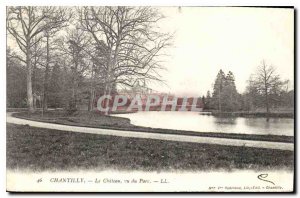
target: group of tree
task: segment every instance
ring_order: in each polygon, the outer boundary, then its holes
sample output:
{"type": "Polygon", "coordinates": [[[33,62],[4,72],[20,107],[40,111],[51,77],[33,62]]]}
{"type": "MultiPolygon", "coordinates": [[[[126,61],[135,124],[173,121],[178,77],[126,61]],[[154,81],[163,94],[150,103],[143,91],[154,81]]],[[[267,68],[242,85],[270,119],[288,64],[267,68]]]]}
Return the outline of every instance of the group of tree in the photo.
{"type": "Polygon", "coordinates": [[[237,110],[238,106],[238,100],[240,96],[237,91],[236,88],[235,83],[235,79],[233,74],[230,70],[225,76],[225,73],[221,70],[220,70],[215,81],[213,88],[212,98],[210,104],[214,107],[218,107],[216,108],[220,111],[230,111],[237,110]]]}
{"type": "Polygon", "coordinates": [[[164,56],[163,49],[171,45],[172,35],[168,33],[160,33],[157,24],[163,17],[156,8],[148,7],[42,7],[21,6],[17,7],[7,7],[7,28],[9,40],[7,49],[7,103],[9,107],[16,107],[27,106],[32,113],[37,107],[41,107],[45,110],[49,107],[63,107],[69,109],[76,109],[80,100],[88,100],[87,107],[91,110],[96,96],[100,94],[110,94],[116,91],[116,86],[124,86],[131,87],[138,81],[147,80],[161,81],[158,71],[163,68],[161,64],[161,57],[164,56]]]}
{"type": "Polygon", "coordinates": [[[241,94],[237,92],[234,75],[230,70],[227,75],[221,70],[218,73],[215,81],[213,87],[213,91],[212,95],[209,90],[206,96],[203,96],[202,99],[204,103],[204,109],[209,110],[215,110],[219,112],[251,111],[261,111],[264,109],[265,113],[270,113],[271,109],[286,108],[294,108],[294,90],[289,88],[289,80],[284,81],[280,79],[280,76],[276,73],[276,69],[271,65],[266,64],[263,60],[258,67],[254,74],[252,74],[247,82],[247,87],[245,92],[241,94]]]}

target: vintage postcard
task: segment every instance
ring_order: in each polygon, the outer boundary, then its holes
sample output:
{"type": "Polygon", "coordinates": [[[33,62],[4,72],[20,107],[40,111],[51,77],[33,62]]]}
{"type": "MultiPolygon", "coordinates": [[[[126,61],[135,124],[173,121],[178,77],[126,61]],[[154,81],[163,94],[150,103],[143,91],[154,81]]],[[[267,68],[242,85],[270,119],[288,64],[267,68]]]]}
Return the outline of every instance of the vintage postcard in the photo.
{"type": "Polygon", "coordinates": [[[138,7],[116,6],[6,6],[6,13],[6,86],[6,163],[7,191],[12,192],[294,192],[294,171],[295,167],[294,142],[295,125],[294,76],[294,7],[158,7],[148,6],[138,7]]]}

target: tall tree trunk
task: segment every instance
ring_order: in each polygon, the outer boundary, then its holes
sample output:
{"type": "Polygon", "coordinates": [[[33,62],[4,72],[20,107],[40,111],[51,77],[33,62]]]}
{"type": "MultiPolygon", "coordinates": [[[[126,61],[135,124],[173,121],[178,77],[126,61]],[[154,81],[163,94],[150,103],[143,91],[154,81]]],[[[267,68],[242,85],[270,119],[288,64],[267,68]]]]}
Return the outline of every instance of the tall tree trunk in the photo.
{"type": "Polygon", "coordinates": [[[36,80],[36,70],[37,58],[35,55],[34,62],[32,70],[33,69],[32,73],[33,71],[32,76],[32,86],[33,92],[35,96],[34,98],[34,102],[33,106],[34,104],[34,109],[38,108],[37,107],[36,102],[37,93],[36,80]]]}
{"type": "Polygon", "coordinates": [[[30,38],[27,38],[27,47],[26,52],[27,50],[26,56],[26,60],[27,78],[27,99],[28,107],[30,112],[34,112],[35,111],[34,106],[33,99],[32,82],[32,73],[31,58],[30,40],[30,38]]]}
{"type": "Polygon", "coordinates": [[[267,90],[265,90],[265,94],[266,106],[267,115],[268,117],[270,112],[269,107],[269,98],[267,90]]]}
{"type": "Polygon", "coordinates": [[[92,69],[91,79],[90,92],[90,98],[89,102],[88,111],[92,111],[93,110],[94,98],[94,77],[93,66],[92,69]]]}
{"type": "Polygon", "coordinates": [[[219,89],[218,100],[219,112],[223,111],[222,110],[221,101],[221,85],[219,89]]]}
{"type": "Polygon", "coordinates": [[[266,121],[269,122],[270,113],[269,108],[269,100],[267,90],[266,93],[266,104],[267,116],[266,121]]]}
{"type": "Polygon", "coordinates": [[[73,73],[72,91],[72,95],[71,108],[73,110],[77,109],[77,79],[78,81],[77,77],[78,63],[78,55],[76,52],[73,57],[75,58],[75,63],[73,73]]]}
{"type": "MultiPolygon", "coordinates": [[[[108,69],[108,84],[106,94],[111,95],[112,87],[112,78],[113,76],[112,71],[115,66],[117,63],[117,59],[119,51],[120,39],[120,35],[119,35],[116,42],[116,46],[114,53],[113,51],[113,50],[110,51],[110,55],[108,69]],[[113,59],[111,59],[113,52],[114,54],[113,59]]],[[[110,107],[109,106],[109,100],[106,100],[106,107],[110,107]]],[[[108,115],[109,113],[109,108],[108,108],[106,112],[105,111],[105,115],[108,115]]]]}
{"type": "Polygon", "coordinates": [[[268,90],[267,75],[265,67],[264,70],[264,86],[265,98],[265,102],[267,114],[267,117],[269,117],[269,101],[268,90]]]}
{"type": "Polygon", "coordinates": [[[94,106],[93,103],[94,105],[94,91],[93,87],[91,87],[90,92],[90,98],[88,106],[88,111],[92,111],[94,106]]]}
{"type": "MultiPolygon", "coordinates": [[[[109,105],[110,107],[109,103],[109,99],[107,99],[106,101],[106,105],[107,111],[106,109],[105,115],[108,115],[109,113],[109,105]]],[[[111,93],[111,84],[109,81],[108,86],[107,90],[108,88],[107,95],[109,95],[110,97],[111,93]]]]}
{"type": "MultiPolygon", "coordinates": [[[[110,54],[108,64],[108,68],[106,81],[105,90],[105,95],[110,95],[111,89],[110,90],[111,84],[111,73],[112,63],[113,65],[112,61],[111,56],[112,58],[113,52],[114,51],[110,50],[110,54]]],[[[105,103],[105,107],[107,110],[105,111],[105,115],[108,115],[109,113],[109,99],[106,99],[105,103]]]]}
{"type": "Polygon", "coordinates": [[[47,106],[48,102],[48,89],[49,73],[49,63],[50,59],[49,50],[49,37],[47,34],[46,39],[46,65],[44,78],[44,82],[43,86],[44,86],[43,92],[44,90],[43,97],[43,110],[47,110],[48,104],[47,106]]]}
{"type": "MultiPolygon", "coordinates": [[[[103,96],[104,94],[104,96],[108,95],[108,86],[109,86],[107,81],[109,80],[106,79],[104,90],[103,96]]],[[[108,107],[108,99],[105,99],[104,102],[105,108],[108,107]]],[[[103,112],[106,114],[104,115],[108,115],[108,111],[103,112]]]]}

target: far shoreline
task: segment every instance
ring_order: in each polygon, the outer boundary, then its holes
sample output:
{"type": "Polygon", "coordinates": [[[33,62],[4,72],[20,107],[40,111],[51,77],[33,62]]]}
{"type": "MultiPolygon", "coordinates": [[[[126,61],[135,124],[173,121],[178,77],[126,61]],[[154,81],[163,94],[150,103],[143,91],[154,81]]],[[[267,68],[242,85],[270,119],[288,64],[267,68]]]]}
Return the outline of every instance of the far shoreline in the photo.
{"type": "Polygon", "coordinates": [[[292,112],[269,112],[271,113],[263,112],[216,112],[212,111],[211,114],[212,116],[221,117],[241,117],[258,118],[289,118],[294,119],[294,113],[292,112]]]}

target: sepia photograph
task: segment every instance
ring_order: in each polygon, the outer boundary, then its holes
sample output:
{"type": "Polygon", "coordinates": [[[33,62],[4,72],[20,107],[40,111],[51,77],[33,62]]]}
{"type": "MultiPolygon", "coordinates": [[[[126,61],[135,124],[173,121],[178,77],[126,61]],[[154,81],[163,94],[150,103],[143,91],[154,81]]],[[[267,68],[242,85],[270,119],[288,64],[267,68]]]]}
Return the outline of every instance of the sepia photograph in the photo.
{"type": "Polygon", "coordinates": [[[12,192],[295,192],[295,187],[295,79],[295,11],[293,7],[243,7],[155,6],[6,6],[6,191],[12,192]]]}

